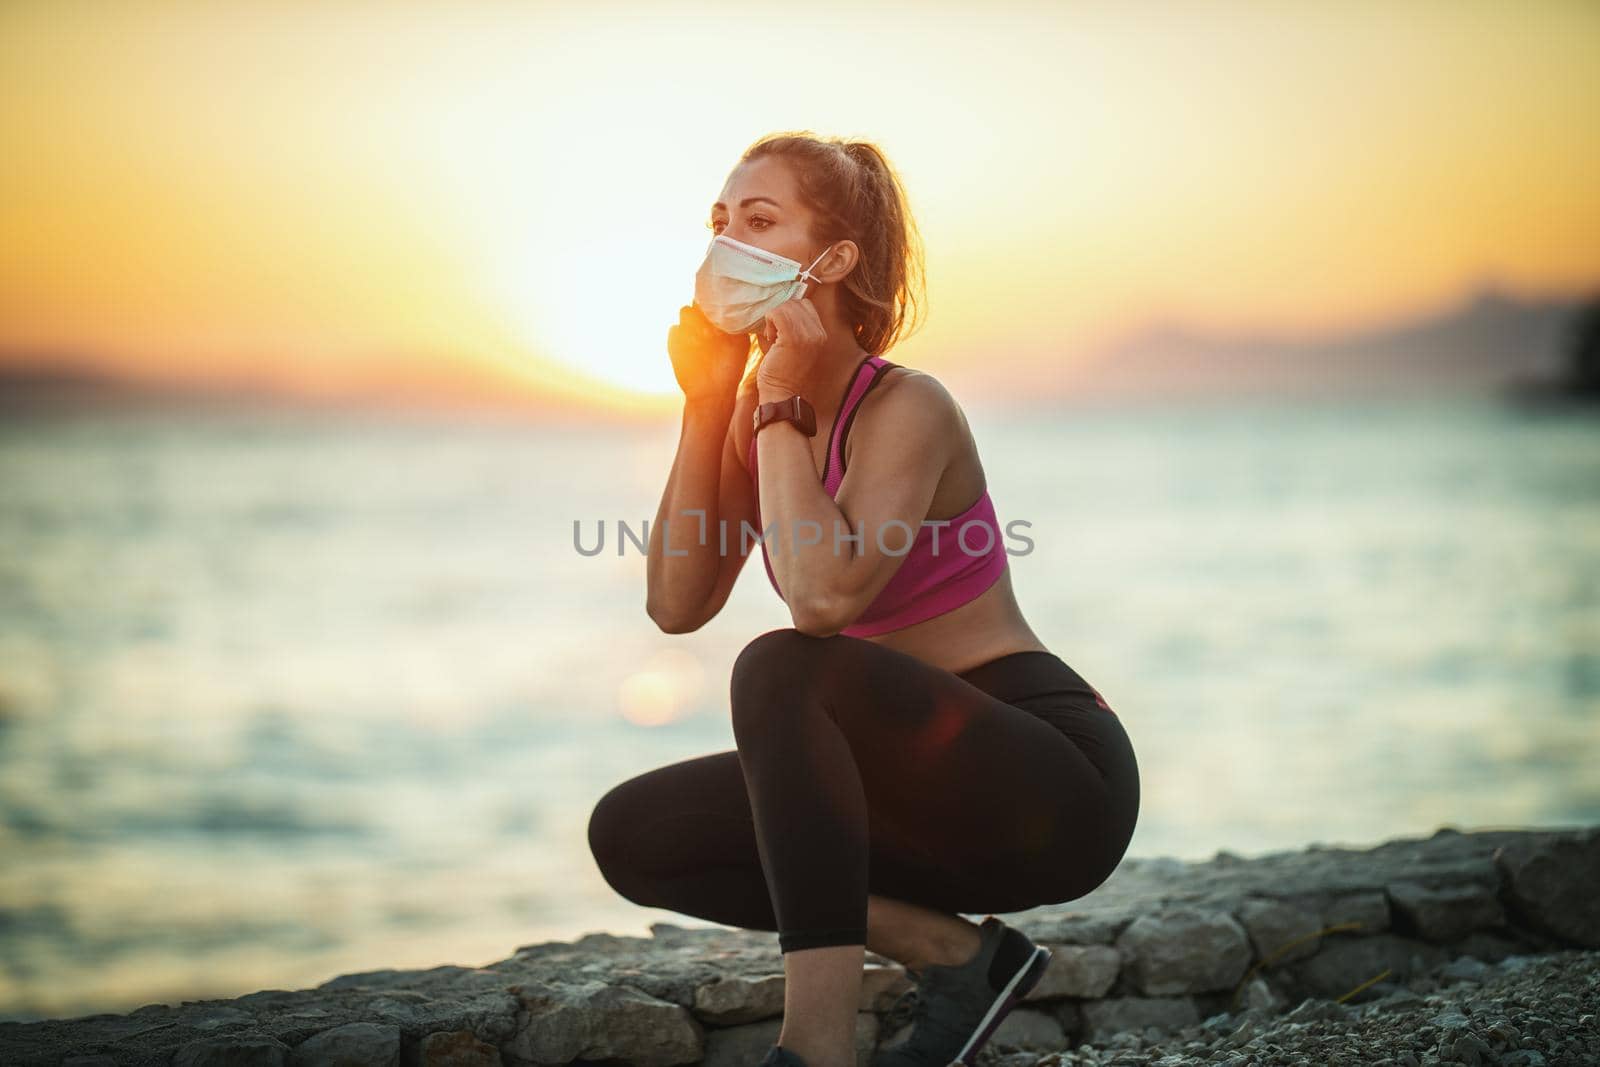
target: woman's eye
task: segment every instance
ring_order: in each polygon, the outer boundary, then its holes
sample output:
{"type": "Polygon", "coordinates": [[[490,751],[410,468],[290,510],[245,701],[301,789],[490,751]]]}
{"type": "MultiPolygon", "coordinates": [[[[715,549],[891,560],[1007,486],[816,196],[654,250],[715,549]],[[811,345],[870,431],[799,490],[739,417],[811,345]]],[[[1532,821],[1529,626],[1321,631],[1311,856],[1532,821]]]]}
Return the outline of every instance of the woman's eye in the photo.
{"type": "MultiPolygon", "coordinates": [[[[752,225],[758,222],[764,224],[757,228],[763,230],[771,225],[771,221],[762,216],[751,216],[750,221],[752,225]]],[[[715,219],[706,224],[708,229],[711,229],[715,233],[720,233],[719,225],[724,225],[715,219]]]]}

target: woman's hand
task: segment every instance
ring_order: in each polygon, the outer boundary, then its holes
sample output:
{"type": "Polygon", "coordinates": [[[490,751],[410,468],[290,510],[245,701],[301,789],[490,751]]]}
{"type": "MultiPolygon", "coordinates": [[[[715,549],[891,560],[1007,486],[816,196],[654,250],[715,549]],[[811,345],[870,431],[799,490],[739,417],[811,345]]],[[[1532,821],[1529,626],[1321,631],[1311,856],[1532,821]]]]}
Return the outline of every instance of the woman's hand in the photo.
{"type": "Polygon", "coordinates": [[[768,314],[762,328],[763,357],[757,371],[757,385],[773,390],[799,392],[799,384],[808,380],[819,354],[826,344],[828,336],[814,303],[804,296],[781,303],[768,314]]]}
{"type": "Polygon", "coordinates": [[[730,334],[714,326],[698,307],[693,304],[681,307],[679,324],[669,328],[667,345],[676,378],[688,401],[707,399],[731,402],[735,397],[749,355],[750,339],[748,333],[730,334]]]}

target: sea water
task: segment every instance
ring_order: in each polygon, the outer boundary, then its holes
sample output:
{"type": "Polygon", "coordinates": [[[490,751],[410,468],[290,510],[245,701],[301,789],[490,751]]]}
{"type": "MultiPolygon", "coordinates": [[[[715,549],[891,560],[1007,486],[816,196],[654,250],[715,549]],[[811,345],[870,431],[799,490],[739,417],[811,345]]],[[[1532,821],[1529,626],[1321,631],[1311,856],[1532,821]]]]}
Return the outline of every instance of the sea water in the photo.
{"type": "MultiPolygon", "coordinates": [[[[753,635],[791,623],[754,559],[719,617],[692,635],[662,634],[645,614],[645,558],[616,530],[653,518],[677,442],[678,420],[631,430],[455,416],[188,408],[8,416],[0,430],[0,1016],[23,1020],[316,984],[343,972],[492,962],[524,944],[601,930],[644,935],[653,921],[702,922],[620,899],[596,871],[585,834],[589,810],[612,784],[664,763],[733,747],[726,688],[733,659],[753,635]]],[[[998,516],[1032,542],[1006,537],[1018,602],[1039,637],[1100,690],[1131,732],[1142,772],[1142,813],[1129,855],[1189,858],[1430,834],[1436,827],[1573,826],[1600,819],[1600,419],[1582,412],[1520,413],[1484,398],[1077,407],[1034,413],[968,408],[998,516]]]]}

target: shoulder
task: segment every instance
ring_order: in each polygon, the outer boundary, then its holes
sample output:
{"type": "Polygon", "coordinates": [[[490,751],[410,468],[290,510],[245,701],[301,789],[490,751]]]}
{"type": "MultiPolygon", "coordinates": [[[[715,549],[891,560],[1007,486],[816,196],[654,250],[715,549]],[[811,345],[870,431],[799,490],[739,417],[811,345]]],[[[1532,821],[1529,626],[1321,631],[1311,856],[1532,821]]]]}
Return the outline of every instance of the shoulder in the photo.
{"type": "Polygon", "coordinates": [[[873,410],[879,421],[907,421],[936,428],[952,429],[964,422],[959,404],[944,384],[933,373],[897,364],[880,373],[873,387],[862,400],[860,411],[873,410]]]}
{"type": "Polygon", "coordinates": [[[924,371],[897,364],[880,372],[852,415],[852,425],[845,440],[847,464],[849,449],[860,439],[882,440],[894,439],[899,446],[919,449],[933,445],[951,443],[966,432],[966,420],[955,398],[937,377],[924,371]]]}

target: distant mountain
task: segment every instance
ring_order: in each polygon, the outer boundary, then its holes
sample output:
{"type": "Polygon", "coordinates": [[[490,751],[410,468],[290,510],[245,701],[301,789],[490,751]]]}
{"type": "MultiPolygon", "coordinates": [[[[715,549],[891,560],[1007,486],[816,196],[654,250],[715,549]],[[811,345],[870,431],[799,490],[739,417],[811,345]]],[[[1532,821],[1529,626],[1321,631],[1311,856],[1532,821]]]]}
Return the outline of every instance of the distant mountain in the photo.
{"type": "Polygon", "coordinates": [[[1231,336],[1167,326],[1145,329],[1109,346],[1063,375],[1065,392],[1072,395],[1144,393],[1368,392],[1413,391],[1417,389],[1491,391],[1517,381],[1550,381],[1562,376],[1572,326],[1587,300],[1523,301],[1487,286],[1458,308],[1370,329],[1311,339],[1290,339],[1259,332],[1231,336]]]}
{"type": "Polygon", "coordinates": [[[353,384],[341,392],[325,395],[309,394],[284,385],[248,380],[181,381],[134,376],[95,366],[91,358],[80,352],[24,352],[0,350],[0,415],[118,409],[221,408],[232,410],[314,409],[358,411],[392,409],[427,411],[465,410],[542,421],[596,421],[607,414],[542,394],[524,383],[508,382],[488,376],[441,382],[437,388],[353,384]]]}
{"type": "Polygon", "coordinates": [[[23,362],[0,362],[0,411],[173,403],[202,398],[210,400],[240,399],[260,395],[258,390],[183,387],[169,383],[146,381],[110,373],[81,362],[54,363],[54,356],[35,355],[23,362]]]}

